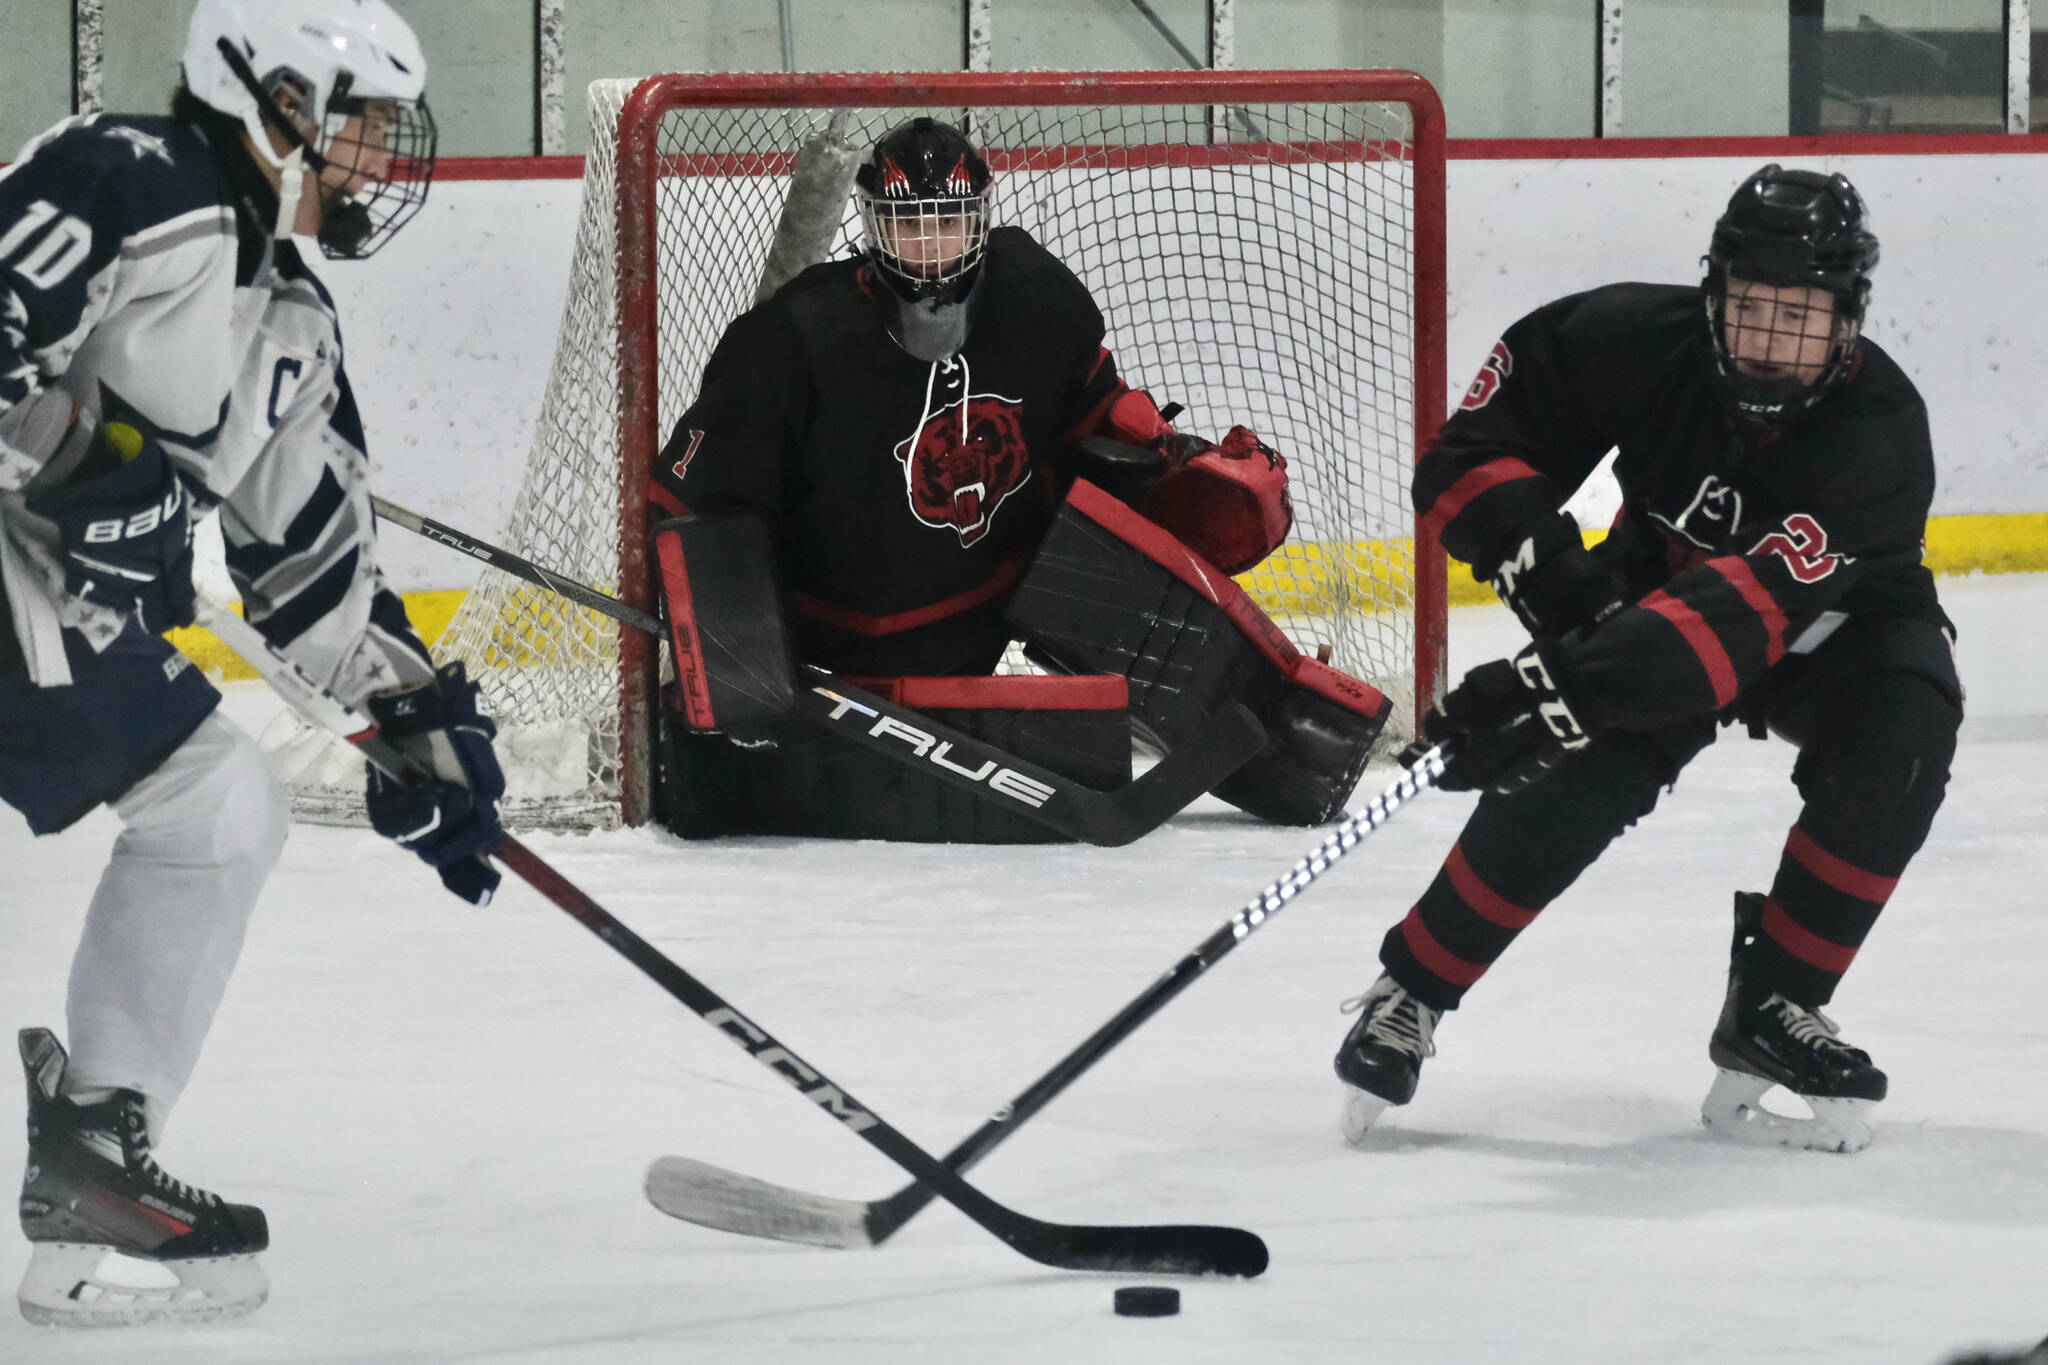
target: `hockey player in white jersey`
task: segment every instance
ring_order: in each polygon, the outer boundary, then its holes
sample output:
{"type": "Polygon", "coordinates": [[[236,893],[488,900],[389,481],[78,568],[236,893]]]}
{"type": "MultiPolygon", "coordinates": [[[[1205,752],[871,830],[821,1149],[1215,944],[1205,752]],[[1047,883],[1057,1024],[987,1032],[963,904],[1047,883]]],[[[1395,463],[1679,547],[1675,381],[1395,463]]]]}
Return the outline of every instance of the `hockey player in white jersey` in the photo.
{"type": "Polygon", "coordinates": [[[414,788],[372,778],[366,801],[373,826],[422,855],[464,900],[486,902],[499,877],[482,855],[500,839],[494,733],[459,662],[436,670],[377,567],[364,444],[332,302],[291,239],[316,236],[328,257],[368,256],[418,210],[432,173],[435,131],[424,99],[425,63],[411,30],[380,0],[198,0],[170,117],[99,116],[67,120],[32,142],[0,179],[0,796],[40,834],[55,833],[105,803],[125,825],[87,913],[66,1000],[70,1055],[48,1029],[20,1031],[29,1088],[29,1151],[19,1215],[34,1252],[18,1298],[36,1322],[102,1323],[243,1313],[264,1299],[265,1215],[168,1177],[151,1156],[167,1114],[186,1084],[237,957],[248,918],[285,839],[288,811],[252,740],[214,712],[219,695],[159,634],[192,619],[191,519],[218,507],[231,571],[253,625],[344,699],[365,707],[437,775],[414,788]]]}

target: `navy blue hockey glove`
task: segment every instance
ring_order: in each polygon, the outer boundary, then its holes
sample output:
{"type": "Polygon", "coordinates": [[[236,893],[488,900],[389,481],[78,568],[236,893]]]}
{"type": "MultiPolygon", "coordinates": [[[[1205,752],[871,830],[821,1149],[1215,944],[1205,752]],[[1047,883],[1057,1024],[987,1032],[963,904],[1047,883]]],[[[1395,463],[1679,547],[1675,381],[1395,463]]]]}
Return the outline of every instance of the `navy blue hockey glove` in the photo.
{"type": "Polygon", "coordinates": [[[1521,790],[1545,775],[1566,753],[1585,747],[1590,737],[1556,685],[1551,665],[1542,656],[1543,645],[1532,644],[1511,660],[1498,660],[1475,668],[1423,717],[1425,739],[1402,754],[1402,763],[1411,764],[1431,745],[1449,742],[1452,751],[1437,786],[1446,791],[1489,790],[1506,794],[1521,790]]]}
{"type": "Polygon", "coordinates": [[[370,766],[365,804],[373,827],[434,866],[448,890],[474,904],[487,905],[502,876],[485,856],[505,837],[496,807],[506,783],[492,744],[496,725],[478,709],[478,686],[467,678],[463,662],[444,664],[433,681],[371,697],[367,704],[383,735],[432,773],[433,779],[409,786],[386,776],[370,766]]]}
{"type": "Polygon", "coordinates": [[[1585,546],[1574,518],[1560,511],[1539,523],[1500,563],[1491,581],[1497,595],[1514,611],[1533,636],[1559,637],[1575,629],[1593,629],[1624,607],[1623,600],[1607,570],[1585,546]]]}
{"type": "Polygon", "coordinates": [[[124,423],[107,422],[95,436],[95,447],[78,472],[54,488],[32,493],[24,502],[29,511],[56,524],[67,565],[67,586],[75,595],[122,613],[139,612],[144,628],[152,634],[192,624],[195,618],[191,506],[185,487],[160,444],[124,423]]]}

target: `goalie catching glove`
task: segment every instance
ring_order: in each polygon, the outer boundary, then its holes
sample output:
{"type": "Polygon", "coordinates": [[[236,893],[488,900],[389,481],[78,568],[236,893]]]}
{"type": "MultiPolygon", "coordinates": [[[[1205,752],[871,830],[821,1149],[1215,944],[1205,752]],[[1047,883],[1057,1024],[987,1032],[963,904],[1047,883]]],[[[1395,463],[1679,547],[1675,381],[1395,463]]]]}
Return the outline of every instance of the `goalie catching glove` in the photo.
{"type": "Polygon", "coordinates": [[[1529,646],[1511,660],[1497,660],[1475,668],[1425,715],[1422,728],[1426,737],[1401,755],[1402,764],[1412,764],[1432,745],[1449,743],[1452,751],[1437,786],[1446,791],[1516,792],[1541,778],[1569,752],[1584,748],[1591,738],[1557,684],[1556,665],[1540,643],[1529,646]]]}
{"type": "Polygon", "coordinates": [[[496,725],[478,709],[478,685],[468,679],[463,662],[445,664],[431,681],[371,696],[366,706],[386,737],[433,776],[411,785],[383,775],[373,764],[369,769],[365,805],[375,831],[410,849],[438,871],[444,887],[477,906],[487,904],[502,878],[485,856],[505,838],[496,807],[506,783],[492,744],[496,725]]]}
{"type": "Polygon", "coordinates": [[[1255,566],[1284,541],[1293,521],[1285,458],[1244,426],[1234,426],[1219,444],[1177,433],[1159,438],[1158,447],[1168,457],[1169,469],[1136,506],[1141,515],[1171,531],[1223,572],[1235,575],[1255,566]]]}

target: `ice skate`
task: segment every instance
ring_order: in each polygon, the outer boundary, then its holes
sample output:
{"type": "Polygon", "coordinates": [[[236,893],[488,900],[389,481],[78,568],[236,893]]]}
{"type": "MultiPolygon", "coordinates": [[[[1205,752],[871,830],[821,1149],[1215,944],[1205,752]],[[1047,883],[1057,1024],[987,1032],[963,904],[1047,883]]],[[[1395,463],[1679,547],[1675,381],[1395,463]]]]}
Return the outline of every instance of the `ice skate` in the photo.
{"type": "Polygon", "coordinates": [[[1407,1104],[1415,1092],[1423,1059],[1434,1054],[1433,1031],[1441,1012],[1419,1001],[1384,972],[1365,994],[1344,1004],[1343,1010],[1359,1009],[1360,1017],[1346,1037],[1335,1059],[1335,1070],[1348,1091],[1340,1121],[1346,1140],[1359,1144],[1387,1106],[1407,1104]]]}
{"type": "Polygon", "coordinates": [[[34,1249],[19,1291],[20,1309],[29,1321],[40,1324],[110,1326],[163,1320],[194,1321],[243,1315],[263,1303],[269,1286],[256,1255],[268,1247],[267,1223],[261,1209],[232,1203],[168,1177],[151,1156],[143,1097],[123,1089],[100,1101],[81,1104],[57,1094],[68,1057],[49,1030],[25,1029],[18,1037],[28,1082],[28,1162],[20,1203],[21,1224],[34,1249]]]}
{"type": "Polygon", "coordinates": [[[1742,969],[1761,920],[1764,897],[1740,892],[1736,898],[1736,939],[1723,1011],[1710,1041],[1709,1056],[1720,1070],[1702,1106],[1702,1121],[1711,1131],[1739,1141],[1839,1153],[1859,1152],[1871,1142],[1870,1111],[1887,1094],[1887,1078],[1866,1053],[1841,1040],[1839,1027],[1817,1009],[1801,1006],[1768,989],[1748,987],[1742,969]],[[1762,1097],[1774,1084],[1793,1094],[1812,1112],[1808,1119],[1781,1115],[1763,1107],[1762,1097]]]}

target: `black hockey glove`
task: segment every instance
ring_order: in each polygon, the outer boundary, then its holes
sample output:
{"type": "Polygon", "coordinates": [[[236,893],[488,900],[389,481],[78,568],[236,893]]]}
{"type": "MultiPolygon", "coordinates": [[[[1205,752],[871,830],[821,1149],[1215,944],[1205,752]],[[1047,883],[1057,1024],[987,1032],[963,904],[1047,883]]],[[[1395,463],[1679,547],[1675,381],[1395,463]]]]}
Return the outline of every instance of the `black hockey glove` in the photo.
{"type": "Polygon", "coordinates": [[[497,728],[478,708],[478,686],[467,678],[463,662],[444,664],[434,681],[370,697],[367,706],[384,736],[433,773],[433,779],[410,786],[387,777],[370,766],[365,804],[373,827],[434,866],[447,889],[472,904],[487,905],[502,876],[485,856],[504,839],[496,803],[505,790],[505,780],[492,744],[497,728]]]}
{"type": "Polygon", "coordinates": [[[1625,605],[1609,573],[1594,555],[1586,549],[1574,518],[1560,511],[1537,525],[1500,563],[1491,582],[1497,594],[1514,611],[1533,636],[1559,637],[1577,628],[1593,629],[1625,605]]]}
{"type": "Polygon", "coordinates": [[[67,565],[67,586],[75,595],[122,613],[139,612],[144,628],[152,634],[192,624],[195,618],[191,508],[183,483],[159,443],[124,424],[109,421],[95,435],[95,445],[78,472],[54,488],[32,493],[24,503],[29,511],[56,524],[67,565]]]}
{"type": "Polygon", "coordinates": [[[1502,793],[1517,792],[1545,775],[1567,752],[1585,747],[1590,737],[1558,689],[1541,644],[1532,644],[1511,660],[1499,660],[1474,668],[1423,719],[1425,738],[1402,755],[1403,764],[1413,763],[1430,745],[1450,742],[1452,752],[1437,786],[1446,791],[1489,790],[1502,793]]]}

